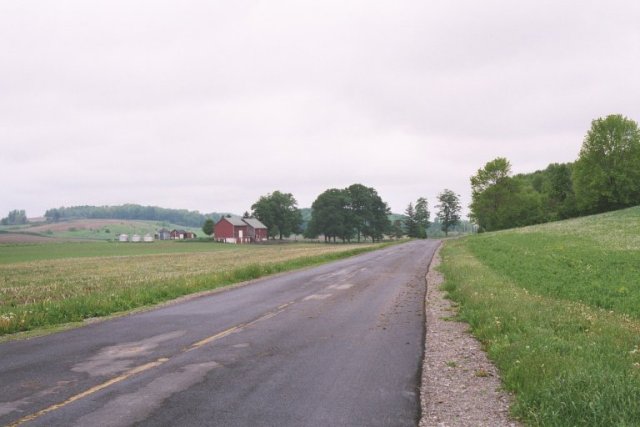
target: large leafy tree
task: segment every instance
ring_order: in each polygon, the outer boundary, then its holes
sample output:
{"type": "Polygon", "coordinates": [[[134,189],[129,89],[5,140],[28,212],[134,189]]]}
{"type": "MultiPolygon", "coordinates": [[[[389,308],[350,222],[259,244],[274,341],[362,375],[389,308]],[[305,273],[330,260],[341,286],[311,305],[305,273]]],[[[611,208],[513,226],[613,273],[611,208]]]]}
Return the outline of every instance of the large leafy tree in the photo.
{"type": "Polygon", "coordinates": [[[353,231],[349,217],[349,208],[350,202],[348,194],[345,190],[335,189],[329,189],[319,195],[312,205],[312,214],[311,219],[305,233],[305,237],[314,237],[320,234],[324,234],[325,242],[333,239],[334,243],[338,237],[344,241],[350,241],[353,236],[353,231]]]}
{"type": "Polygon", "coordinates": [[[640,131],[636,122],[621,115],[610,115],[603,119],[601,118],[592,121],[591,127],[584,140],[578,159],[575,163],[573,171],[573,179],[577,205],[582,213],[594,213],[617,209],[633,205],[640,204],[640,131]]]}
{"type": "Polygon", "coordinates": [[[490,187],[502,182],[511,175],[511,163],[505,158],[499,157],[485,164],[485,166],[477,171],[476,175],[471,177],[472,194],[479,194],[490,187]]]}
{"type": "Polygon", "coordinates": [[[349,198],[350,224],[353,228],[357,237],[358,242],[360,242],[361,236],[368,237],[374,241],[382,239],[384,233],[389,232],[391,225],[388,216],[390,212],[388,205],[383,201],[374,188],[365,186],[361,184],[353,184],[346,189],[349,198]]]}
{"type": "Polygon", "coordinates": [[[477,171],[476,175],[471,177],[472,197],[472,202],[470,206],[470,217],[477,223],[481,230],[491,230],[499,228],[500,211],[503,210],[508,200],[508,196],[511,186],[509,180],[511,172],[511,166],[509,161],[505,158],[499,157],[485,164],[485,166],[477,171]]]}
{"type": "Polygon", "coordinates": [[[382,200],[376,191],[373,198],[372,208],[372,216],[368,227],[366,230],[367,235],[374,241],[381,241],[385,234],[391,233],[392,229],[392,225],[389,216],[391,211],[387,203],[382,200]]]}
{"type": "Polygon", "coordinates": [[[461,204],[459,200],[460,196],[451,190],[445,188],[438,196],[438,201],[441,203],[435,207],[438,208],[437,217],[441,225],[441,228],[447,237],[450,229],[459,223],[460,219],[461,204]]]}
{"type": "Polygon", "coordinates": [[[472,190],[471,219],[475,221],[483,232],[533,224],[541,221],[543,217],[541,209],[541,197],[526,180],[521,177],[511,177],[511,166],[506,158],[497,158],[489,162],[474,175],[471,179],[472,190]]]}
{"type": "Polygon", "coordinates": [[[283,193],[279,191],[275,191],[265,196],[261,196],[259,200],[252,205],[253,216],[257,218],[268,228],[269,236],[273,238],[278,235],[281,241],[284,237],[300,231],[300,226],[302,222],[302,217],[300,211],[297,207],[297,202],[291,193],[283,193]]]}
{"type": "Polygon", "coordinates": [[[349,241],[355,236],[359,242],[363,238],[370,238],[374,241],[382,239],[384,233],[390,232],[390,222],[388,218],[389,210],[387,205],[380,197],[375,189],[359,184],[355,184],[343,189],[330,189],[321,194],[312,205],[312,214],[306,234],[309,238],[321,234],[325,234],[325,240],[340,238],[344,241],[349,241]]]}

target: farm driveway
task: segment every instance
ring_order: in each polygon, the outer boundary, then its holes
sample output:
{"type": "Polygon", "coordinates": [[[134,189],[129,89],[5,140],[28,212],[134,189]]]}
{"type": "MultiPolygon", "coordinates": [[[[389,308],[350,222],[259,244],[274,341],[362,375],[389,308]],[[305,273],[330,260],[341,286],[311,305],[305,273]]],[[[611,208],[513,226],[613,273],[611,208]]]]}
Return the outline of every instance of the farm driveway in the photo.
{"type": "Polygon", "coordinates": [[[420,366],[423,354],[425,273],[438,242],[416,241],[313,268],[266,279],[241,287],[142,313],[95,324],[49,336],[0,344],[0,424],[87,426],[166,425],[279,426],[385,426],[416,425],[418,421],[420,366]]]}

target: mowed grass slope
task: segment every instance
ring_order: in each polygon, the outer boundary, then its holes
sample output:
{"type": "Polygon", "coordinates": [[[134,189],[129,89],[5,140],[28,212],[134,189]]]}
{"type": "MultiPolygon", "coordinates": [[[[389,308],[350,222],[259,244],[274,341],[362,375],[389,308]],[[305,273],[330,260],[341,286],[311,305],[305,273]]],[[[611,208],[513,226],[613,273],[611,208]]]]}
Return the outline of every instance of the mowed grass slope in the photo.
{"type": "Polygon", "coordinates": [[[381,247],[381,245],[335,245],[313,244],[257,245],[228,245],[209,242],[158,242],[151,244],[95,243],[63,243],[40,245],[0,245],[0,335],[80,321],[87,318],[103,316],[157,303],[188,294],[275,273],[346,257],[381,247]]]}
{"type": "Polygon", "coordinates": [[[512,413],[529,425],[562,426],[584,425],[595,426],[640,426],[640,207],[590,217],[488,234],[447,242],[442,252],[445,287],[451,298],[460,303],[460,318],[470,324],[473,332],[485,345],[489,354],[501,371],[505,386],[517,395],[512,413]]]}

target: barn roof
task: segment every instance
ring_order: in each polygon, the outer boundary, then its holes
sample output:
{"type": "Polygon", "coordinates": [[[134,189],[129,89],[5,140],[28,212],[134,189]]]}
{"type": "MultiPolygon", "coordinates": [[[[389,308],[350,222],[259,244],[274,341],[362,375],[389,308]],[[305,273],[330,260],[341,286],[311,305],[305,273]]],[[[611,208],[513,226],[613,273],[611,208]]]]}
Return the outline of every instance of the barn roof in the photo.
{"type": "Polygon", "coordinates": [[[262,222],[255,218],[244,218],[243,221],[247,223],[250,226],[255,229],[265,229],[267,228],[262,222]]]}
{"type": "Polygon", "coordinates": [[[245,226],[247,225],[240,216],[225,216],[221,219],[223,219],[235,226],[245,226]]]}

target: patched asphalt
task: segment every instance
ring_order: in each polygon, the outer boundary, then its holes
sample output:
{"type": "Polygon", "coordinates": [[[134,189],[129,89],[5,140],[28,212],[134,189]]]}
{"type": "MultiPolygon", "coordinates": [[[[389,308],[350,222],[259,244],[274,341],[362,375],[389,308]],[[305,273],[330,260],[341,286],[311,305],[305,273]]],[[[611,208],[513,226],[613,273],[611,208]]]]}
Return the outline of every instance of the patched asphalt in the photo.
{"type": "Polygon", "coordinates": [[[0,344],[0,425],[87,426],[169,425],[192,426],[390,426],[416,425],[420,416],[419,385],[423,351],[425,278],[428,265],[439,242],[427,240],[410,242],[317,267],[257,281],[246,286],[40,338],[0,344]]]}

